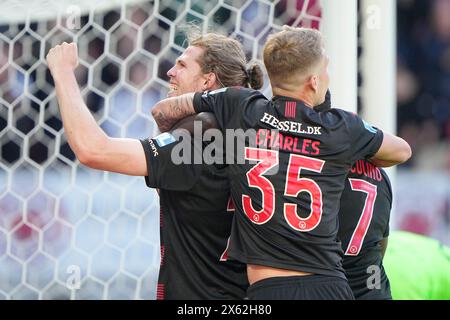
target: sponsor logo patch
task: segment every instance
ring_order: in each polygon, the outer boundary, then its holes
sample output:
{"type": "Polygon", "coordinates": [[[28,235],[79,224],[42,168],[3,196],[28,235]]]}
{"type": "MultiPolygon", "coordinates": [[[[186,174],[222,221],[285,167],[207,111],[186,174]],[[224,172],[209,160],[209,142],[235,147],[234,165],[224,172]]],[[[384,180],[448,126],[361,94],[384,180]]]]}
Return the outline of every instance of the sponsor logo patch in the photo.
{"type": "Polygon", "coordinates": [[[365,128],[365,129],[374,134],[377,133],[377,129],[368,124],[366,121],[362,120],[364,124],[365,128]]]}
{"type": "Polygon", "coordinates": [[[175,137],[172,134],[165,132],[153,138],[156,142],[159,147],[163,147],[177,141],[175,137]]]}
{"type": "Polygon", "coordinates": [[[207,91],[203,93],[203,97],[207,97],[209,95],[213,95],[219,93],[224,92],[229,88],[225,87],[223,88],[218,89],[211,91],[207,91]]]}

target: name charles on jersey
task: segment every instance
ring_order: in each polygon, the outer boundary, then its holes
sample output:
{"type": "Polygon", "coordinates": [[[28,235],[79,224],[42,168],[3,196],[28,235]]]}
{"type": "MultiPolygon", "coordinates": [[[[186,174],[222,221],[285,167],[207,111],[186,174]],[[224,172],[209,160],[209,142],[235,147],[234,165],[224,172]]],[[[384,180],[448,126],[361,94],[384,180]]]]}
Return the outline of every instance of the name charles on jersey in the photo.
{"type": "Polygon", "coordinates": [[[290,152],[299,153],[307,155],[320,155],[320,141],[304,138],[289,135],[294,133],[297,134],[320,135],[322,127],[310,126],[304,126],[302,123],[290,121],[281,121],[272,115],[265,113],[260,120],[260,122],[267,124],[275,129],[259,129],[256,135],[256,146],[271,149],[278,149],[290,152]],[[288,135],[282,135],[282,132],[287,132],[288,135]]]}
{"type": "Polygon", "coordinates": [[[203,132],[201,121],[194,121],[194,126],[193,135],[185,129],[178,129],[171,134],[165,133],[153,139],[157,142],[150,145],[155,157],[158,155],[158,149],[174,143],[177,143],[171,149],[171,159],[174,164],[224,164],[222,163],[231,164],[235,163],[240,164],[246,163],[244,156],[245,141],[248,141],[250,147],[279,150],[313,156],[318,156],[321,152],[320,148],[321,143],[316,137],[322,135],[322,127],[316,126],[307,126],[299,122],[287,121],[281,121],[271,114],[265,113],[259,121],[272,127],[268,129],[264,128],[255,129],[251,128],[245,131],[242,129],[227,129],[223,132],[215,128],[209,128],[203,132]]]}

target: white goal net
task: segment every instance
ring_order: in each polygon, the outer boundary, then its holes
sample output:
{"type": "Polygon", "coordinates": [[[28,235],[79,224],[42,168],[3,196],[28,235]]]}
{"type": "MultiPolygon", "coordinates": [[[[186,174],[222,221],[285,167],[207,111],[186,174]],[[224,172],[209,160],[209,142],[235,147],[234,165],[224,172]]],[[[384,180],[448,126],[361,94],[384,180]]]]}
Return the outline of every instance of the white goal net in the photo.
{"type": "MultiPolygon", "coordinates": [[[[168,86],[166,73],[186,44],[181,25],[195,21],[205,31],[216,31],[237,37],[243,43],[249,60],[260,61],[261,49],[268,34],[284,24],[319,27],[321,8],[318,0],[247,0],[91,1],[74,1],[2,0],[0,4],[0,299],[155,299],[159,263],[159,200],[156,192],[147,188],[143,179],[93,170],[80,164],[68,146],[60,118],[52,80],[45,61],[45,56],[50,48],[65,41],[78,43],[80,59],[77,76],[84,98],[95,118],[108,135],[115,137],[145,138],[156,133],[156,127],[150,115],[150,108],[167,94],[168,86]]],[[[263,92],[270,96],[267,80],[263,92]]]]}

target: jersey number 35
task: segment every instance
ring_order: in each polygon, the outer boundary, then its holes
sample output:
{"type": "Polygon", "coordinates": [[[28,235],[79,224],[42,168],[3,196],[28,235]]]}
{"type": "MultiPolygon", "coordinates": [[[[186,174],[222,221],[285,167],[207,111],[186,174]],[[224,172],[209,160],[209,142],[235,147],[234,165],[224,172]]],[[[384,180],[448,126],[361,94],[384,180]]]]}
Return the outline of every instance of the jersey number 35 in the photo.
{"type": "MultiPolygon", "coordinates": [[[[305,218],[300,217],[297,212],[297,205],[293,203],[284,203],[283,208],[284,216],[289,226],[298,231],[303,232],[307,232],[312,230],[317,227],[321,220],[322,214],[322,192],[318,184],[311,179],[305,178],[300,178],[301,171],[306,170],[320,173],[326,161],[299,155],[291,154],[289,159],[288,168],[286,176],[284,195],[290,197],[297,197],[299,193],[306,192],[310,195],[311,201],[311,205],[309,215],[305,218]]],[[[263,224],[267,222],[272,218],[275,211],[275,190],[273,184],[263,175],[275,167],[279,164],[279,152],[275,150],[260,149],[247,147],[245,150],[245,159],[259,162],[246,173],[249,186],[259,189],[262,194],[262,206],[261,210],[256,210],[252,203],[251,197],[247,195],[242,195],[242,204],[244,212],[253,223],[258,224],[263,224]]]]}

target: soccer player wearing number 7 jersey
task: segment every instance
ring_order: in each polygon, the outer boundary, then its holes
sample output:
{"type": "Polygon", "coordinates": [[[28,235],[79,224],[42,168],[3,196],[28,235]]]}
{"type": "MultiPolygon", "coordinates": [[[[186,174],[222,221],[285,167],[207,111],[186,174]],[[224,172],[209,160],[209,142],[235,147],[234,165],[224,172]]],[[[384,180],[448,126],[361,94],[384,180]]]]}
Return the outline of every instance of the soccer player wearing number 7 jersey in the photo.
{"type": "Polygon", "coordinates": [[[412,155],[409,145],[403,140],[372,127],[354,114],[337,109],[317,113],[313,108],[324,101],[329,82],[327,67],[328,59],[325,54],[320,32],[312,29],[285,27],[283,31],[270,36],[264,48],[264,62],[269,75],[274,95],[273,100],[268,100],[258,91],[242,88],[229,88],[211,92],[191,94],[159,102],[152,112],[160,128],[168,128],[180,118],[199,112],[210,111],[216,115],[219,125],[223,130],[240,128],[254,132],[254,141],[249,140],[247,135],[238,138],[245,148],[234,154],[234,163],[228,167],[233,201],[236,209],[232,227],[228,257],[246,263],[250,286],[247,293],[249,299],[352,299],[353,295],[346,279],[342,265],[342,249],[337,239],[339,202],[347,174],[354,162],[362,158],[370,158],[378,165],[394,165],[405,161],[412,155]],[[245,159],[245,164],[237,164],[240,151],[245,159]]]}
{"type": "Polygon", "coordinates": [[[342,243],[344,254],[343,265],[351,288],[357,300],[391,300],[390,284],[383,265],[383,258],[387,245],[387,239],[389,235],[389,224],[392,201],[392,191],[389,179],[385,171],[376,167],[368,161],[361,159],[354,164],[345,182],[345,188],[341,198],[341,205],[339,215],[340,226],[338,236],[342,243]]]}
{"type": "MultiPolygon", "coordinates": [[[[361,300],[385,300],[392,299],[389,280],[386,274],[383,264],[383,258],[388,243],[390,214],[393,198],[392,188],[387,173],[381,168],[376,167],[366,159],[360,159],[354,163],[345,181],[345,186],[341,197],[339,215],[339,226],[338,237],[342,243],[342,248],[344,253],[343,266],[350,286],[356,299],[361,300]]],[[[326,102],[314,108],[317,111],[325,111],[331,109],[331,97],[327,96],[326,102]]]]}

